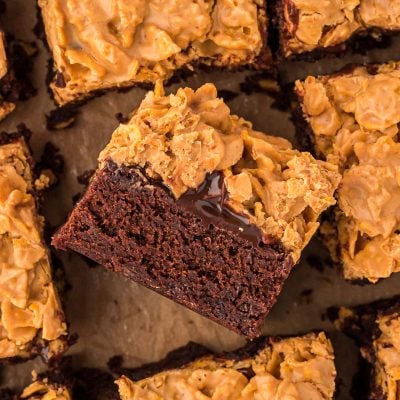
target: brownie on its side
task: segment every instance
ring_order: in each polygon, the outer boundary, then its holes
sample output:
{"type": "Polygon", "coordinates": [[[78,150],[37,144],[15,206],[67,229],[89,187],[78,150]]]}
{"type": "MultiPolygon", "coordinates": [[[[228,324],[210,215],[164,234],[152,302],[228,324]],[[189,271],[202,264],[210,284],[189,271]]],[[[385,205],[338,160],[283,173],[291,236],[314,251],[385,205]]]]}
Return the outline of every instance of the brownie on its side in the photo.
{"type": "Polygon", "coordinates": [[[337,328],[352,337],[360,347],[361,356],[367,365],[367,376],[362,375],[353,388],[357,398],[366,398],[370,400],[397,399],[400,392],[400,344],[399,340],[400,324],[400,296],[390,299],[382,300],[369,304],[348,308],[343,307],[330,310],[330,316],[337,328]]]}
{"type": "Polygon", "coordinates": [[[400,31],[400,0],[387,1],[361,0],[351,1],[323,0],[276,0],[276,10],[279,28],[280,51],[284,57],[298,56],[307,53],[313,52],[344,51],[349,41],[361,34],[369,34],[373,35],[400,31]]]}
{"type": "Polygon", "coordinates": [[[336,374],[333,349],[330,342],[323,333],[288,338],[262,338],[248,347],[229,354],[218,356],[209,355],[198,359],[179,368],[169,369],[144,379],[135,382],[124,376],[116,381],[119,388],[121,400],[148,399],[161,398],[166,400],[180,398],[193,399],[197,398],[218,400],[223,399],[244,399],[248,398],[273,399],[326,400],[333,399],[335,388],[335,380],[336,374]]]}
{"type": "Polygon", "coordinates": [[[321,231],[325,234],[327,243],[335,260],[342,262],[344,278],[354,280],[364,279],[374,282],[400,270],[400,183],[399,179],[400,157],[399,129],[400,115],[400,62],[392,62],[384,65],[351,66],[336,74],[317,77],[308,76],[305,81],[296,81],[296,91],[300,105],[297,111],[297,121],[304,137],[304,120],[308,125],[308,133],[317,155],[338,166],[343,173],[343,178],[337,193],[338,205],[331,217],[331,221],[323,225],[321,231]]]}
{"type": "Polygon", "coordinates": [[[294,150],[288,141],[282,138],[268,136],[252,129],[252,124],[232,114],[222,99],[218,99],[215,86],[207,84],[196,91],[188,88],[178,90],[176,95],[164,96],[161,86],[149,93],[127,124],[121,124],[100,156],[100,164],[84,196],[76,206],[67,222],[55,235],[52,242],[57,248],[74,250],[127,277],[137,281],[227,327],[250,337],[259,335],[264,317],[275,302],[285,280],[304,247],[318,227],[318,218],[321,212],[334,203],[333,194],[340,179],[335,167],[328,163],[316,160],[309,154],[294,150]]]}
{"type": "Polygon", "coordinates": [[[77,2],[73,0],[39,0],[47,38],[54,60],[54,78],[51,84],[56,102],[61,105],[90,96],[95,90],[132,86],[139,83],[155,83],[158,79],[165,80],[171,78],[175,71],[183,67],[192,70],[194,64],[199,63],[211,66],[233,68],[243,65],[250,65],[256,67],[268,67],[270,63],[270,53],[267,47],[267,21],[265,0],[207,0],[203,1],[191,0],[147,0],[133,3],[129,0],[120,0],[106,4],[104,2],[84,0],[77,2]]]}
{"type": "Polygon", "coordinates": [[[24,138],[15,134],[8,135],[3,133],[0,137],[0,308],[1,312],[0,333],[0,360],[19,359],[28,359],[40,354],[47,361],[57,358],[64,352],[67,346],[67,327],[56,289],[51,276],[50,256],[42,238],[43,218],[37,213],[36,184],[41,187],[47,178],[43,176],[35,180],[32,173],[32,160],[24,138]]]}

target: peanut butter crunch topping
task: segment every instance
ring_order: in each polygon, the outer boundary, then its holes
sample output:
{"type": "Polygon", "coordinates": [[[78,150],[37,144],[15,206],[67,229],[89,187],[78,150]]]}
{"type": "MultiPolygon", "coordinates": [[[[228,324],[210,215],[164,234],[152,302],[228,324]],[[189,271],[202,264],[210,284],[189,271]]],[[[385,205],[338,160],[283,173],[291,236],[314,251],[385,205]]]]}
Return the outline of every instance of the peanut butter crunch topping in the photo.
{"type": "Polygon", "coordinates": [[[190,400],[200,399],[225,400],[285,399],[302,400],[327,400],[333,398],[336,372],[332,345],[323,333],[274,341],[273,340],[253,358],[249,358],[238,361],[230,360],[226,361],[210,357],[200,359],[180,369],[166,371],[134,383],[124,376],[116,382],[118,384],[121,400],[145,400],[160,399],[171,400],[179,398],[190,400]],[[251,371],[254,375],[249,379],[242,371],[251,371]]]}
{"type": "Polygon", "coordinates": [[[366,67],[357,67],[350,73],[315,78],[310,76],[303,82],[297,81],[296,86],[297,92],[302,100],[303,111],[313,131],[316,151],[330,162],[339,166],[343,173],[343,179],[338,191],[339,208],[336,213],[340,257],[344,267],[344,276],[348,279],[367,279],[373,283],[400,270],[400,144],[398,138],[400,115],[400,63],[389,63],[369,72],[366,67]]]}
{"type": "Polygon", "coordinates": [[[388,31],[400,30],[400,0],[283,0],[283,17],[287,37],[283,42],[285,56],[312,51],[316,49],[339,45],[348,40],[353,34],[362,32],[373,27],[388,31]]]}
{"type": "Polygon", "coordinates": [[[248,217],[249,221],[257,226],[268,235],[279,238],[291,252],[295,261],[319,225],[317,220],[321,212],[336,202],[332,196],[340,180],[336,167],[326,162],[316,160],[308,153],[302,153],[294,149],[286,139],[266,135],[253,129],[251,123],[230,113],[229,107],[219,98],[214,84],[206,84],[196,91],[188,88],[181,89],[174,95],[164,96],[162,88],[157,87],[155,92],[149,92],[128,123],[119,127],[113,134],[111,141],[100,155],[100,164],[111,158],[115,163],[143,166],[150,177],[160,178],[178,198],[190,188],[198,188],[209,173],[222,170],[229,197],[229,206],[235,211],[248,217]]]}
{"type": "Polygon", "coordinates": [[[53,353],[57,353],[63,345],[62,336],[66,334],[66,325],[60,303],[52,280],[48,254],[41,237],[43,221],[37,214],[35,199],[32,193],[32,179],[31,172],[27,159],[27,148],[20,142],[0,146],[0,316],[0,358],[19,357],[25,358],[30,356],[32,346],[39,345],[47,346],[49,359],[53,353]]]}
{"type": "Polygon", "coordinates": [[[93,90],[119,86],[126,86],[138,82],[154,82],[158,79],[167,79],[179,68],[202,59],[207,64],[230,66],[254,62],[261,51],[263,43],[262,34],[266,34],[266,22],[265,5],[263,0],[81,0],[38,0],[42,11],[48,41],[53,53],[55,67],[59,75],[51,85],[57,101],[61,105],[83,96],[93,90]]]}

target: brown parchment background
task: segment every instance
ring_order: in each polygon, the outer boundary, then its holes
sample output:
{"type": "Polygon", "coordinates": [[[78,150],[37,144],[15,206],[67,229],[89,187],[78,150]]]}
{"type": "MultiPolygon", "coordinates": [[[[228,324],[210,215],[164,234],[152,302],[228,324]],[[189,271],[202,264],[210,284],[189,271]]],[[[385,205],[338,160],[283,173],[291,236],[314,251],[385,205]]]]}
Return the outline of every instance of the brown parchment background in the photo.
{"type": "MultiPolygon", "coordinates": [[[[243,338],[147,289],[104,270],[100,267],[90,268],[83,259],[73,253],[60,253],[72,288],[67,294],[66,311],[72,332],[79,335],[79,342],[69,350],[76,365],[104,368],[110,356],[122,354],[128,366],[135,366],[160,359],[169,351],[192,340],[218,350],[231,350],[245,343],[243,338]]],[[[77,182],[75,177],[88,169],[95,168],[98,153],[108,141],[112,132],[118,125],[115,115],[118,111],[127,114],[143,99],[144,90],[136,88],[126,93],[112,92],[91,101],[82,108],[76,124],[71,128],[50,132],[45,129],[45,114],[54,108],[45,84],[49,53],[32,32],[36,19],[36,0],[7,0],[7,13],[2,18],[1,24],[18,38],[37,43],[41,52],[35,60],[34,82],[39,94],[27,102],[18,104],[18,109],[0,124],[0,130],[12,130],[19,122],[24,122],[34,133],[31,143],[37,158],[47,140],[51,141],[61,150],[66,162],[66,170],[59,185],[47,193],[43,212],[52,225],[61,225],[72,206],[72,197],[83,188],[77,182]]],[[[331,268],[325,268],[321,271],[306,261],[310,256],[327,257],[325,251],[315,239],[307,248],[286,284],[277,304],[265,322],[263,333],[275,335],[295,334],[317,329],[325,329],[330,333],[335,345],[338,371],[338,399],[349,399],[349,386],[356,367],[358,355],[357,349],[349,339],[334,330],[333,326],[322,316],[328,306],[340,304],[357,304],[400,293],[400,273],[375,285],[359,286],[348,284],[331,268]]],[[[288,114],[270,108],[272,101],[265,93],[254,93],[249,96],[242,94],[228,103],[232,111],[252,121],[257,129],[293,139],[294,129],[288,114]]],[[[399,58],[400,38],[396,37],[389,49],[372,49],[367,56],[355,55],[321,61],[317,63],[288,62],[279,67],[286,82],[311,74],[333,72],[349,62],[382,61],[399,58]]],[[[182,84],[196,88],[206,82],[214,82],[218,88],[239,92],[239,84],[252,72],[216,72],[210,73],[200,72],[182,84]]],[[[23,364],[3,367],[0,371],[1,385],[19,388],[30,382],[30,370],[45,368],[39,359],[23,364]]],[[[172,85],[166,89],[174,92],[179,85],[172,85]]]]}

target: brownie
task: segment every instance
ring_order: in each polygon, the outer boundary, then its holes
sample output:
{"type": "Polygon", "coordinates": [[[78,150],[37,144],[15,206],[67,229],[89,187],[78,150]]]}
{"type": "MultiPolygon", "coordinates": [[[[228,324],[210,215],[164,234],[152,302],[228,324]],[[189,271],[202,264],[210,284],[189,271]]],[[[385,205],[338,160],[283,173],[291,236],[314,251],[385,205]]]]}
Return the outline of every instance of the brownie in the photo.
{"type": "Polygon", "coordinates": [[[89,368],[73,369],[71,363],[71,358],[67,357],[60,366],[55,369],[38,374],[33,370],[33,382],[28,386],[18,395],[15,390],[6,389],[0,390],[0,399],[3,400],[120,400],[117,387],[114,382],[115,378],[109,373],[97,369],[89,368]]]}
{"type": "Polygon", "coordinates": [[[176,95],[165,96],[160,86],[148,94],[127,124],[121,124],[100,156],[100,163],[85,194],[75,207],[67,222],[54,236],[52,244],[58,248],[74,250],[120,274],[144,285],[239,333],[252,337],[259,335],[264,318],[275,302],[290,271],[299,258],[301,251],[318,227],[318,215],[334,202],[333,193],[340,179],[335,167],[328,163],[316,160],[309,154],[294,150],[287,140],[252,130],[251,123],[231,114],[223,100],[218,98],[215,86],[207,83],[196,91],[188,88],[178,90],[176,95]]]}
{"type": "Polygon", "coordinates": [[[182,398],[229,399],[242,398],[280,399],[284,398],[325,400],[333,399],[335,388],[335,382],[336,372],[332,345],[323,332],[287,338],[262,338],[235,352],[219,355],[207,355],[176,368],[169,368],[143,379],[135,381],[124,375],[116,381],[122,400],[165,398],[163,399],[182,398]]]}
{"type": "Polygon", "coordinates": [[[353,388],[354,398],[373,400],[396,399],[399,393],[400,373],[400,346],[399,342],[400,316],[400,296],[392,298],[381,300],[368,304],[352,307],[333,308],[329,310],[330,317],[334,322],[336,327],[354,339],[360,348],[360,353],[363,361],[360,365],[360,373],[355,379],[353,388]]]}
{"type": "Polygon", "coordinates": [[[50,254],[42,238],[43,218],[38,213],[37,194],[43,187],[48,178],[44,175],[35,178],[33,171],[34,164],[24,137],[28,136],[26,130],[21,127],[20,131],[13,134],[0,133],[0,294],[1,321],[0,326],[0,361],[11,360],[21,361],[40,355],[48,362],[57,360],[68,346],[67,327],[55,284],[52,280],[50,254]]]}
{"type": "Polygon", "coordinates": [[[376,38],[381,35],[400,31],[400,4],[399,0],[385,1],[364,0],[343,2],[335,0],[318,1],[314,0],[276,0],[276,17],[279,27],[280,54],[284,57],[295,57],[309,55],[310,57],[325,54],[344,51],[349,43],[360,37],[371,36],[376,38]]]}
{"type": "Polygon", "coordinates": [[[268,68],[271,62],[271,55],[267,45],[267,23],[266,6],[264,1],[244,0],[239,1],[223,0],[209,0],[205,1],[189,0],[180,1],[170,0],[166,1],[148,0],[133,4],[128,0],[124,0],[106,5],[100,2],[84,0],[78,2],[71,0],[39,0],[47,39],[54,61],[53,79],[51,85],[56,102],[61,105],[86,98],[96,91],[113,88],[129,87],[138,84],[153,84],[158,80],[169,80],[177,70],[184,68],[188,71],[193,71],[193,65],[200,64],[213,67],[234,68],[245,65],[260,68],[268,68]]]}
{"type": "Polygon", "coordinates": [[[309,136],[309,142],[318,156],[338,166],[343,176],[337,195],[338,203],[321,230],[330,249],[334,260],[338,262],[346,279],[375,282],[400,270],[400,205],[400,184],[397,178],[400,166],[398,133],[400,118],[400,62],[392,62],[380,65],[349,66],[335,74],[316,77],[310,76],[303,81],[296,81],[295,88],[298,100],[294,118],[303,141],[309,136]]]}
{"type": "MultiPolygon", "coordinates": [[[[15,109],[17,101],[26,100],[36,94],[36,91],[32,85],[30,78],[30,74],[32,70],[33,64],[32,60],[37,51],[36,46],[32,43],[25,43],[17,40],[11,35],[7,35],[0,29],[0,121],[2,120],[15,109]]],[[[4,14],[6,10],[6,5],[4,1],[0,1],[0,15],[4,14]]]]}

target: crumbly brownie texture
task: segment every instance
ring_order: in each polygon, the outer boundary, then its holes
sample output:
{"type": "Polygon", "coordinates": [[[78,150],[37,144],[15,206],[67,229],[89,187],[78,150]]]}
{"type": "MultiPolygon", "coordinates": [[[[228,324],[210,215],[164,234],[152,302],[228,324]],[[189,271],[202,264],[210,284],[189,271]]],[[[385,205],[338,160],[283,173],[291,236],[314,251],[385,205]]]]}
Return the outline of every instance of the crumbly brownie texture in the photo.
{"type": "Polygon", "coordinates": [[[400,183],[398,177],[400,165],[398,137],[400,117],[400,63],[394,62],[383,65],[356,66],[335,75],[316,77],[309,76],[305,81],[296,81],[296,89],[304,116],[309,125],[316,153],[331,163],[338,165],[343,174],[343,178],[337,193],[338,203],[333,220],[337,228],[331,226],[324,227],[324,231],[331,233],[337,229],[337,235],[328,234],[331,241],[329,246],[342,262],[345,279],[368,279],[371,283],[400,270],[400,183]]]}
{"type": "MultiPolygon", "coordinates": [[[[0,309],[1,314],[0,327],[0,359],[20,358],[25,359],[42,353],[47,360],[51,359],[64,351],[66,346],[66,323],[51,275],[51,270],[48,251],[42,240],[43,218],[38,215],[34,193],[35,189],[31,169],[29,151],[23,139],[10,136],[10,142],[5,143],[7,137],[4,133],[1,137],[0,156],[0,309]]],[[[36,181],[41,187],[43,178],[36,181]]]]}
{"type": "Polygon", "coordinates": [[[267,23],[265,0],[167,0],[119,0],[108,3],[85,0],[39,0],[49,45],[53,53],[55,74],[51,87],[54,92],[56,101],[60,105],[85,97],[94,90],[128,86],[138,83],[153,83],[158,79],[168,79],[180,68],[200,61],[205,64],[214,66],[231,67],[247,64],[269,64],[269,52],[266,47],[267,23]]]}
{"type": "MultiPolygon", "coordinates": [[[[333,310],[332,314],[336,327],[354,338],[360,347],[361,354],[363,358],[368,364],[368,376],[358,383],[363,387],[356,386],[352,389],[360,394],[366,387],[369,392],[364,397],[373,400],[394,400],[398,398],[400,391],[400,297],[395,298],[376,302],[371,304],[350,308],[343,307],[337,310],[333,310]],[[368,386],[367,378],[369,381],[369,389],[368,386]]],[[[365,398],[359,396],[356,398],[365,398]]]]}
{"type": "Polygon", "coordinates": [[[190,308],[236,331],[251,337],[259,335],[263,319],[272,306],[301,250],[318,227],[317,219],[320,213],[334,202],[333,193],[340,179],[334,167],[327,163],[315,160],[308,154],[293,150],[287,140],[268,136],[253,130],[250,123],[230,114],[230,110],[217,96],[215,87],[209,83],[198,90],[180,89],[176,95],[164,96],[160,87],[148,94],[129,122],[116,130],[109,144],[100,156],[100,166],[81,201],[77,204],[68,221],[55,235],[53,243],[56,247],[75,250],[107,267],[145,285],[190,308]]]}
{"type": "Polygon", "coordinates": [[[319,50],[333,48],[344,50],[348,40],[358,34],[376,30],[384,32],[400,31],[400,0],[352,0],[348,1],[328,0],[278,0],[276,8],[279,20],[280,32],[280,44],[282,53],[286,57],[319,50]]]}
{"type": "Polygon", "coordinates": [[[264,340],[260,349],[253,355],[245,358],[237,357],[233,354],[229,357],[219,356],[207,356],[199,359],[178,369],[167,370],[145,379],[134,382],[126,377],[122,377],[116,382],[119,387],[121,400],[148,399],[161,398],[168,400],[177,398],[204,399],[251,399],[255,398],[276,399],[290,398],[299,400],[320,399],[332,399],[334,394],[336,372],[334,362],[334,355],[332,345],[323,333],[283,339],[271,338],[264,340]]]}

